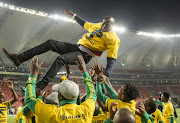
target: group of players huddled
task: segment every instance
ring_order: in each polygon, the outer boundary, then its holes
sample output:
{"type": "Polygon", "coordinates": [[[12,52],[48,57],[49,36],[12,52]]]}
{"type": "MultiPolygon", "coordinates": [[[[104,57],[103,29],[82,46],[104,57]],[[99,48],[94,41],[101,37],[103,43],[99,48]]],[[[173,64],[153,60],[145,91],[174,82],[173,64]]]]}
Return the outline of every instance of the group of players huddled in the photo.
{"type": "MultiPolygon", "coordinates": [[[[36,88],[36,83],[39,77],[42,63],[38,63],[38,59],[35,55],[30,64],[30,75],[27,81],[25,89],[25,98],[21,100],[22,104],[18,109],[16,116],[15,122],[18,123],[83,123],[175,123],[174,112],[173,106],[171,102],[169,93],[165,92],[161,95],[161,101],[157,101],[151,96],[143,101],[141,102],[134,102],[139,97],[139,93],[136,87],[130,84],[126,84],[119,88],[118,92],[113,88],[107,76],[103,75],[103,67],[99,67],[98,62],[94,62],[92,66],[91,70],[87,71],[85,62],[83,58],[80,54],[78,57],[79,61],[75,61],[82,73],[83,81],[85,86],[86,92],[83,96],[80,96],[79,86],[76,77],[73,81],[68,79],[70,74],[70,69],[67,64],[66,67],[67,77],[63,76],[60,80],[59,84],[55,84],[51,87],[54,92],[47,91],[46,93],[42,94],[37,93],[36,88]],[[156,104],[162,106],[162,112],[158,109],[156,104]]],[[[0,86],[0,123],[7,123],[7,108],[15,102],[19,100],[17,95],[13,88],[13,82],[3,79],[0,86]],[[6,83],[11,91],[12,91],[14,98],[13,100],[4,102],[4,94],[1,90],[6,83]]]]}

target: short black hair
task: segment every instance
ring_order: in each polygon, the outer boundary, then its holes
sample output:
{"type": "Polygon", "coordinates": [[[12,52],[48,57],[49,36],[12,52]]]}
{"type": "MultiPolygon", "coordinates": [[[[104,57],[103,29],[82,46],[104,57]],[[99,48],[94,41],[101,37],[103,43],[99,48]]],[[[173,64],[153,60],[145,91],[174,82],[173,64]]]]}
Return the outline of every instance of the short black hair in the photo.
{"type": "Polygon", "coordinates": [[[155,101],[151,98],[150,98],[146,100],[145,101],[146,104],[144,105],[147,105],[150,109],[148,113],[148,114],[153,113],[155,112],[157,107],[155,101]]]}
{"type": "Polygon", "coordinates": [[[139,92],[135,86],[130,84],[131,83],[127,84],[126,83],[125,96],[130,100],[137,99],[139,96],[139,92]]]}
{"type": "Polygon", "coordinates": [[[170,94],[166,92],[163,92],[163,96],[167,98],[168,100],[170,96],[170,94]]]}
{"type": "Polygon", "coordinates": [[[24,102],[24,98],[20,101],[23,102],[24,102]]]}

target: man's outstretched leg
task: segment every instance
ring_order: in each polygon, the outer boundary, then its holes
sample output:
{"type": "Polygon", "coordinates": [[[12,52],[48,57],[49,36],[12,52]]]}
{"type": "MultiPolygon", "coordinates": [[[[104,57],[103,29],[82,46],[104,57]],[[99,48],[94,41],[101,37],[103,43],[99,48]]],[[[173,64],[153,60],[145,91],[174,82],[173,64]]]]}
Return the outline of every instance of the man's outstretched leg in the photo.
{"type": "Polygon", "coordinates": [[[28,60],[37,55],[42,54],[50,50],[53,50],[51,51],[56,52],[60,54],[63,54],[79,50],[77,46],[78,45],[67,43],[68,42],[63,42],[52,40],[51,39],[37,46],[22,53],[18,55],[19,54],[13,54],[9,53],[6,49],[3,48],[3,50],[5,54],[9,59],[13,61],[14,65],[17,67],[22,63],[28,60]]]}
{"type": "Polygon", "coordinates": [[[85,63],[88,63],[91,59],[93,57],[88,54],[79,50],[80,51],[77,51],[65,54],[58,56],[49,69],[44,77],[38,82],[36,88],[37,86],[37,90],[43,90],[48,84],[56,75],[57,73],[63,65],[68,64],[72,65],[76,65],[75,62],[76,61],[78,61],[78,57],[76,56],[81,55],[82,55],[85,61],[85,63]]]}

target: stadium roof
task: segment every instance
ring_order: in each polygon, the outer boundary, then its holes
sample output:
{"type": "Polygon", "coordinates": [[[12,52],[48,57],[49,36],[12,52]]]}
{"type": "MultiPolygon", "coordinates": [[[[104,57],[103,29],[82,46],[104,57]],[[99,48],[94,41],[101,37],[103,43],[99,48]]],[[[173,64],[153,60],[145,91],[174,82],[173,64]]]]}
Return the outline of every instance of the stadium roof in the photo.
{"type": "MultiPolygon", "coordinates": [[[[31,11],[28,9],[20,8],[13,5],[9,4],[0,3],[0,41],[1,43],[0,48],[7,48],[11,52],[16,53],[20,53],[23,51],[33,47],[49,39],[51,39],[73,43],[76,43],[86,31],[80,26],[78,24],[69,22],[71,20],[60,15],[55,14],[49,15],[49,13],[35,12],[31,11]]],[[[128,29],[124,32],[120,30],[123,28],[118,28],[117,33],[121,40],[121,45],[118,53],[118,57],[116,66],[117,68],[132,69],[168,69],[177,68],[180,63],[180,57],[179,50],[180,46],[179,39],[180,41],[179,35],[171,34],[162,35],[161,33],[149,33],[141,32],[137,30],[132,30],[128,29]]],[[[49,52],[40,56],[40,60],[51,64],[58,54],[49,52]]],[[[5,65],[10,63],[9,61],[2,52],[0,49],[0,64],[5,65]]],[[[99,61],[102,65],[106,65],[106,53],[104,53],[102,57],[99,61]]],[[[90,64],[95,60],[99,60],[96,58],[90,64]]]]}

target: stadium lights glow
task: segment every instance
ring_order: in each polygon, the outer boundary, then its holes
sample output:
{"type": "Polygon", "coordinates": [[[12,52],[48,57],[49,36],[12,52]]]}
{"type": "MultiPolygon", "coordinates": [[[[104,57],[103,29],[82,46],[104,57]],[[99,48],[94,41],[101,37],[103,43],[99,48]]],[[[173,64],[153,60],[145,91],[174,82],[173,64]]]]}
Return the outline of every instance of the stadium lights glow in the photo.
{"type": "MultiPolygon", "coordinates": [[[[57,15],[58,14],[51,14],[44,12],[34,10],[25,8],[12,5],[6,3],[0,2],[0,7],[6,8],[11,10],[18,11],[30,14],[33,14],[39,16],[50,18],[57,20],[62,20],[68,22],[76,23],[76,21],[71,18],[66,17],[57,15]]],[[[113,29],[114,30],[118,32],[122,33],[126,31],[133,32],[137,34],[137,35],[141,35],[146,36],[157,38],[175,38],[180,37],[180,34],[169,34],[153,33],[143,32],[139,31],[127,30],[125,28],[121,27],[114,26],[113,29]]]]}
{"type": "Polygon", "coordinates": [[[47,13],[43,12],[30,9],[25,8],[12,5],[0,2],[0,7],[1,7],[9,9],[16,11],[24,12],[25,13],[32,14],[45,17],[52,18],[56,20],[59,20],[60,19],[64,21],[76,23],[75,22],[74,20],[70,18],[64,17],[62,16],[61,18],[60,16],[55,14],[56,15],[54,15],[47,13]]]}
{"type": "Polygon", "coordinates": [[[125,32],[126,29],[122,27],[120,27],[114,26],[113,29],[114,30],[122,33],[125,32]]]}
{"type": "Polygon", "coordinates": [[[163,38],[176,37],[180,37],[180,34],[173,34],[171,35],[158,33],[153,33],[141,32],[137,32],[137,36],[138,35],[148,36],[158,38],[163,38]]]}

